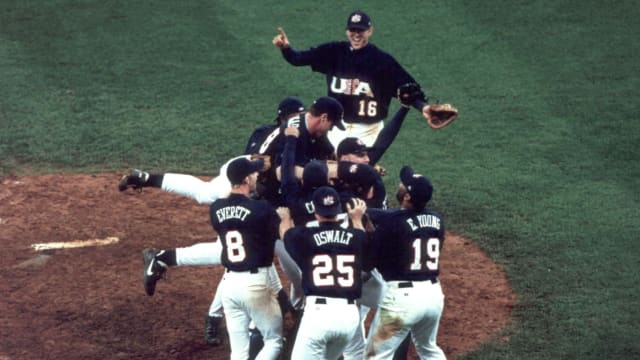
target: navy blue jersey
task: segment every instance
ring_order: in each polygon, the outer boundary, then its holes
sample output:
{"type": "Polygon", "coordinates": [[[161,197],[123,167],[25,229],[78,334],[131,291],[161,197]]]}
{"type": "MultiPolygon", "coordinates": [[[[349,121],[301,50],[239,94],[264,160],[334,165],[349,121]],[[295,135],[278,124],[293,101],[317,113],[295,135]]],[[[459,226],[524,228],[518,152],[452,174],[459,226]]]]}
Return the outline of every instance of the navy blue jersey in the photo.
{"type": "Polygon", "coordinates": [[[407,210],[378,211],[369,216],[377,225],[372,246],[373,262],[386,281],[402,280],[417,281],[422,281],[436,278],[439,273],[439,259],[445,236],[444,221],[439,213],[426,209],[421,211],[405,209],[407,210]]]}
{"type": "Polygon", "coordinates": [[[334,153],[334,148],[325,136],[318,138],[311,136],[306,128],[305,113],[299,116],[293,117],[279,126],[274,128],[263,140],[261,144],[252,147],[259,154],[270,155],[272,166],[267,172],[263,172],[259,176],[260,193],[262,197],[271,203],[275,206],[279,206],[283,205],[280,196],[280,183],[277,179],[275,171],[277,167],[281,165],[286,138],[284,131],[286,127],[295,127],[299,129],[299,136],[296,141],[296,149],[294,159],[294,165],[303,166],[308,162],[315,159],[324,160],[331,158],[334,153]]]}
{"type": "Polygon", "coordinates": [[[262,125],[255,129],[249,138],[249,139],[245,148],[244,154],[248,155],[257,154],[259,153],[259,147],[263,144],[265,140],[273,131],[279,127],[279,125],[262,125]]]}
{"type": "Polygon", "coordinates": [[[362,289],[362,280],[363,260],[367,241],[365,232],[356,228],[345,229],[335,222],[322,222],[316,227],[297,226],[285,232],[284,241],[286,250],[297,263],[302,272],[302,287],[305,295],[321,296],[354,299],[360,298],[362,289]]]}
{"type": "Polygon", "coordinates": [[[331,158],[334,151],[333,147],[326,137],[316,138],[309,134],[306,125],[305,114],[292,118],[275,128],[267,135],[259,146],[255,146],[252,148],[259,150],[255,153],[261,154],[270,155],[272,162],[276,167],[280,165],[282,160],[282,153],[284,149],[285,141],[284,129],[287,127],[295,127],[299,129],[299,135],[296,146],[295,164],[302,166],[313,159],[324,160],[331,158]]]}
{"type": "Polygon", "coordinates": [[[232,271],[248,271],[255,268],[270,266],[273,262],[275,242],[278,238],[280,218],[270,204],[265,201],[251,199],[243,195],[237,194],[232,194],[227,198],[217,199],[210,207],[210,217],[211,223],[221,240],[223,248],[221,261],[226,268],[232,271]]]}
{"type": "Polygon", "coordinates": [[[343,105],[345,123],[373,123],[383,120],[387,117],[390,102],[397,94],[397,89],[400,85],[415,81],[407,71],[389,54],[370,43],[362,49],[352,50],[349,42],[341,41],[322,44],[305,51],[296,51],[290,47],[281,50],[286,61],[295,66],[310,66],[313,71],[325,74],[328,92],[328,96],[335,98],[343,105]]]}
{"type": "Polygon", "coordinates": [[[296,138],[288,135],[285,139],[285,145],[282,157],[281,170],[281,192],[283,205],[289,208],[292,219],[295,225],[303,225],[310,221],[315,220],[314,212],[314,208],[312,200],[314,189],[304,189],[295,175],[295,164],[296,138]]]}

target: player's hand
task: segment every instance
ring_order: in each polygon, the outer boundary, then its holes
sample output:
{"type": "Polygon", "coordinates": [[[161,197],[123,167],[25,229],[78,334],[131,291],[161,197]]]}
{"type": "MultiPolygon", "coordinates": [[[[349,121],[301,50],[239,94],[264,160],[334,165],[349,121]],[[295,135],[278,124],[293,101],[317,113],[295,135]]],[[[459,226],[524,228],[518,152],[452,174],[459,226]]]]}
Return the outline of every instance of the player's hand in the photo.
{"type": "Polygon", "coordinates": [[[386,169],[383,167],[379,165],[376,165],[373,167],[376,172],[381,176],[385,176],[386,174],[386,169]]]}
{"type": "Polygon", "coordinates": [[[281,49],[289,48],[290,44],[288,38],[282,27],[279,27],[278,30],[278,35],[277,35],[273,38],[272,43],[277,47],[281,49]]]}
{"type": "Polygon", "coordinates": [[[347,209],[348,213],[352,220],[358,219],[362,219],[367,207],[365,201],[359,198],[355,198],[350,199],[347,204],[347,209]]]}
{"type": "Polygon", "coordinates": [[[289,219],[290,217],[290,211],[288,207],[278,207],[276,210],[277,213],[282,220],[289,219]]]}
{"type": "Polygon", "coordinates": [[[299,136],[299,129],[296,127],[286,127],[284,132],[285,136],[293,136],[296,138],[300,137],[299,136]]]}

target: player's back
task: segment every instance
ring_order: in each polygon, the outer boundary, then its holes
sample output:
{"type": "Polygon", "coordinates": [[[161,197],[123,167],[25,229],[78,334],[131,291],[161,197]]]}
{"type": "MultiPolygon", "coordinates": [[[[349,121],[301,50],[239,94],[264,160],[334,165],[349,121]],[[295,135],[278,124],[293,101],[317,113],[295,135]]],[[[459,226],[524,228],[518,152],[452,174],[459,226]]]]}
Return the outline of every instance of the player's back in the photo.
{"type": "Polygon", "coordinates": [[[389,211],[377,222],[373,240],[374,263],[386,281],[395,280],[414,280],[419,281],[433,279],[439,275],[439,256],[444,240],[445,229],[441,215],[434,211],[426,209],[420,211],[414,210],[401,210],[389,211]]]}
{"type": "Polygon", "coordinates": [[[363,269],[363,259],[366,243],[366,234],[361,230],[343,227],[337,222],[320,222],[317,227],[297,226],[285,234],[285,242],[287,249],[298,264],[303,274],[302,286],[306,296],[320,296],[344,298],[352,300],[361,297],[362,284],[361,273],[363,269]]]}
{"type": "Polygon", "coordinates": [[[275,242],[278,236],[279,217],[273,208],[265,201],[253,200],[243,195],[231,194],[228,198],[220,199],[214,202],[210,207],[210,217],[211,223],[221,239],[223,248],[222,262],[225,267],[232,271],[248,271],[260,267],[270,266],[273,260],[275,242]]]}

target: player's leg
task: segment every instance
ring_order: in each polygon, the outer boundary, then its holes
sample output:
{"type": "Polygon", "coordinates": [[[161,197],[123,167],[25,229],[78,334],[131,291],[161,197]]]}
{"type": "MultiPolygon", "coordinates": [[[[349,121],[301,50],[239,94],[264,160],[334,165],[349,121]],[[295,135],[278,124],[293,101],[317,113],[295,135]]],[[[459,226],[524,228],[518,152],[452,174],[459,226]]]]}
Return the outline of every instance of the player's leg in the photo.
{"type": "Polygon", "coordinates": [[[246,309],[248,302],[247,303],[246,289],[251,285],[250,276],[254,274],[227,272],[218,289],[221,295],[222,304],[225,312],[225,321],[231,350],[230,359],[235,360],[246,360],[249,355],[248,351],[249,347],[249,338],[247,330],[251,319],[246,309]]]}
{"type": "Polygon", "coordinates": [[[224,315],[220,291],[222,278],[214,294],[214,298],[209,308],[209,310],[205,318],[205,339],[206,343],[212,346],[217,346],[221,344],[223,340],[220,331],[220,325],[223,320],[224,315]]]}
{"type": "Polygon", "coordinates": [[[366,359],[389,359],[393,358],[395,352],[406,337],[409,332],[409,327],[412,323],[414,317],[411,306],[416,306],[407,302],[408,297],[404,291],[404,288],[398,288],[397,282],[388,282],[386,288],[386,290],[379,307],[376,311],[370,326],[366,346],[366,359]]]}
{"type": "Polygon", "coordinates": [[[409,333],[398,347],[395,352],[393,358],[393,360],[404,360],[408,358],[409,346],[410,348],[411,342],[411,333],[409,333]]]}
{"type": "Polygon", "coordinates": [[[177,266],[208,266],[221,265],[222,244],[219,239],[215,242],[199,243],[187,247],[175,248],[177,266]]]}
{"type": "Polygon", "coordinates": [[[441,360],[446,359],[445,355],[441,348],[437,345],[437,336],[440,320],[444,306],[444,297],[439,283],[431,284],[427,280],[422,286],[424,291],[420,292],[425,295],[421,297],[422,319],[418,321],[412,326],[411,331],[412,338],[415,345],[416,351],[422,359],[428,359],[441,360]]]}
{"type": "Polygon", "coordinates": [[[359,311],[357,305],[349,304],[343,299],[338,300],[338,304],[333,303],[330,299],[324,297],[321,304],[315,304],[316,297],[307,297],[307,302],[302,317],[291,355],[291,360],[316,359],[338,359],[359,325],[359,311]]]}
{"type": "MultiPolygon", "coordinates": [[[[273,263],[268,269],[269,279],[269,287],[273,292],[277,294],[277,300],[283,317],[291,308],[288,295],[286,293],[283,288],[276,268],[273,263]]],[[[250,352],[249,360],[253,360],[262,349],[264,345],[263,337],[259,329],[252,323],[248,330],[250,335],[250,347],[249,354],[250,352]]]]}
{"type": "Polygon", "coordinates": [[[200,243],[187,247],[163,250],[153,249],[144,249],[143,254],[144,271],[143,280],[146,293],[150,296],[154,294],[157,281],[161,279],[168,267],[175,266],[203,266],[220,265],[222,247],[219,241],[218,242],[200,243]]]}
{"type": "Polygon", "coordinates": [[[244,289],[246,307],[252,320],[260,331],[264,345],[256,357],[257,360],[268,359],[276,359],[281,351],[282,345],[282,316],[275,292],[270,288],[271,276],[268,268],[261,268],[259,273],[255,274],[251,274],[252,278],[244,289]]]}
{"type": "MultiPolygon", "coordinates": [[[[336,311],[338,317],[332,321],[333,326],[329,333],[329,337],[326,348],[326,359],[339,359],[341,355],[345,353],[345,349],[358,331],[361,326],[359,311],[357,306],[342,306],[342,309],[336,311]]],[[[361,353],[359,358],[355,358],[359,360],[364,359],[364,353],[361,353]]],[[[364,343],[362,348],[364,351],[364,343]]],[[[347,359],[343,355],[343,359],[347,359]]]]}
{"type": "Polygon", "coordinates": [[[360,313],[361,325],[345,349],[343,356],[344,360],[359,359],[363,359],[365,347],[365,336],[366,332],[364,323],[370,310],[378,307],[382,298],[385,284],[384,280],[377,269],[374,269],[367,274],[367,279],[363,284],[361,298],[357,301],[360,305],[360,313]]]}
{"type": "Polygon", "coordinates": [[[193,199],[202,204],[210,204],[219,198],[228,196],[231,187],[226,177],[217,177],[209,181],[205,181],[194,176],[185,174],[168,173],[158,174],[152,174],[135,169],[131,171],[128,175],[124,175],[119,182],[119,188],[121,192],[129,188],[139,189],[145,187],[154,187],[162,189],[164,191],[193,199]]]}
{"type": "Polygon", "coordinates": [[[202,204],[210,204],[219,198],[228,196],[231,189],[231,185],[226,177],[218,177],[214,178],[210,181],[204,181],[191,175],[167,173],[165,173],[161,185],[161,190],[193,199],[202,204]]]}

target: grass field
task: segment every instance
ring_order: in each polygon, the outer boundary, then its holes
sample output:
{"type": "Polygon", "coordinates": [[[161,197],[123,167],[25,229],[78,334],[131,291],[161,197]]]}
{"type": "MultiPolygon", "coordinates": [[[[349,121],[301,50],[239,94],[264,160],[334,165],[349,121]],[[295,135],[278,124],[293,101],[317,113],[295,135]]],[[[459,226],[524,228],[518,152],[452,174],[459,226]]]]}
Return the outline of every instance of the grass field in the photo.
{"type": "Polygon", "coordinates": [[[292,94],[309,101],[324,94],[323,78],[307,69],[288,66],[270,42],[278,26],[284,26],[294,47],[305,48],[330,40],[343,39],[346,15],[360,6],[372,15],[375,31],[372,41],[395,56],[421,83],[431,97],[455,104],[462,111],[458,120],[444,130],[430,131],[416,111],[410,114],[398,138],[380,163],[388,169],[387,185],[395,187],[397,170],[406,162],[431,178],[436,187],[433,206],[446,214],[448,228],[473,239],[505,268],[518,297],[511,326],[503,332],[509,341],[494,341],[462,358],[471,359],[640,359],[640,246],[638,242],[640,205],[640,127],[638,120],[640,97],[640,7],[633,1],[405,1],[393,2],[229,1],[27,1],[5,0],[0,3],[0,175],[25,175],[58,172],[108,172],[134,168],[213,175],[221,162],[241,152],[252,128],[273,120],[279,99],[292,94]]]}

